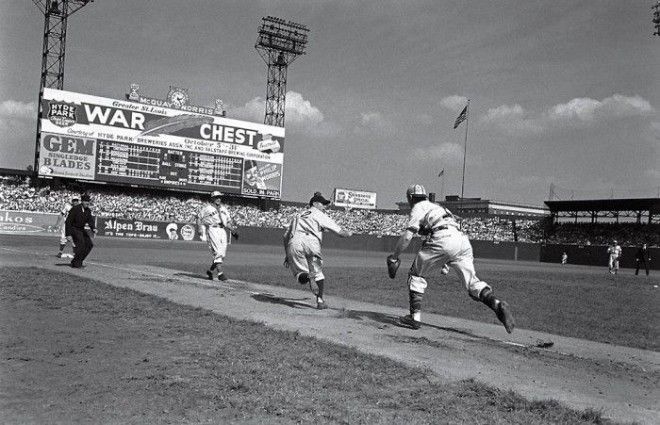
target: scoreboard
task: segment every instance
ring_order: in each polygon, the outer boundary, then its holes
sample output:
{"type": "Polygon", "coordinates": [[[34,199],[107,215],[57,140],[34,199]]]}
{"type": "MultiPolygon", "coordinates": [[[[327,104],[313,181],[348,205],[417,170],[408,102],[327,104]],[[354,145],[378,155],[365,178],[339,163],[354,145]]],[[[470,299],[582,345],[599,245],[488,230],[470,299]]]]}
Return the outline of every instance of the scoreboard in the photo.
{"type": "Polygon", "coordinates": [[[148,147],[104,140],[99,140],[98,144],[97,171],[96,179],[111,182],[175,187],[180,186],[185,188],[206,190],[221,187],[225,190],[241,191],[241,187],[243,171],[243,158],[190,152],[179,150],[148,147]]]}
{"type": "Polygon", "coordinates": [[[44,177],[64,177],[92,181],[129,184],[151,187],[187,189],[197,191],[219,190],[230,193],[279,199],[281,195],[282,173],[284,150],[284,128],[165,108],[51,89],[44,89],[39,150],[39,176],[44,177]]]}

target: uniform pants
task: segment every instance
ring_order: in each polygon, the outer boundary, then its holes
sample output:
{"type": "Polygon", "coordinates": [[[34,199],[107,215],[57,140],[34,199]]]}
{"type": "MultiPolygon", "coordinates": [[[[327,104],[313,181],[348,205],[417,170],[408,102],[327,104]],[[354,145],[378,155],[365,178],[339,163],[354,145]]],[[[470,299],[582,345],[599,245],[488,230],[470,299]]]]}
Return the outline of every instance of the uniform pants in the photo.
{"type": "Polygon", "coordinates": [[[224,228],[216,227],[207,227],[206,231],[207,241],[210,250],[212,254],[214,263],[222,263],[225,256],[226,256],[227,244],[227,233],[224,228]]]}
{"type": "Polygon", "coordinates": [[[643,263],[646,273],[647,276],[649,276],[649,263],[645,260],[637,260],[636,262],[636,266],[635,275],[638,275],[640,268],[641,264],[643,263]]]}
{"type": "Polygon", "coordinates": [[[93,247],[93,242],[87,231],[83,229],[72,229],[71,235],[73,240],[74,248],[73,246],[74,256],[71,265],[75,267],[81,267],[85,258],[86,258],[91,251],[93,247]]]}
{"type": "Polygon", "coordinates": [[[610,255],[608,263],[608,266],[609,270],[618,270],[619,268],[619,260],[618,256],[610,255]]]}
{"type": "Polygon", "coordinates": [[[66,237],[65,230],[65,224],[62,224],[60,230],[60,244],[62,245],[66,245],[68,241],[66,237]]]}
{"type": "Polygon", "coordinates": [[[426,276],[435,268],[446,264],[454,270],[472,298],[477,300],[483,290],[490,287],[486,282],[480,281],[476,274],[473,262],[473,252],[468,237],[458,230],[451,228],[439,232],[430,239],[424,242],[413,263],[409,275],[409,287],[412,292],[424,293],[427,286],[426,276]]]}
{"type": "Polygon", "coordinates": [[[287,249],[289,264],[292,272],[296,277],[301,273],[308,273],[310,278],[316,281],[324,280],[324,275],[322,271],[323,262],[321,252],[321,242],[315,236],[302,234],[295,234],[289,242],[287,249]]]}

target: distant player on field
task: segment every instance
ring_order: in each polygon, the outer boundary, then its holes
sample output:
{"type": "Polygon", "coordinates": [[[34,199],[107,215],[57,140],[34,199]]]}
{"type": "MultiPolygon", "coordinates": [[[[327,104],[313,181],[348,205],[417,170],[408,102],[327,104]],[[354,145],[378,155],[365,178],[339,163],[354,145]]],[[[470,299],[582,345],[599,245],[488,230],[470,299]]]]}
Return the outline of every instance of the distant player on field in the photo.
{"type": "Polygon", "coordinates": [[[222,193],[218,191],[211,192],[211,202],[204,205],[200,211],[197,218],[197,224],[199,233],[205,237],[213,257],[212,263],[210,267],[206,272],[209,280],[213,280],[213,271],[217,270],[217,276],[219,280],[226,282],[227,278],[222,268],[223,260],[226,255],[227,245],[227,235],[225,228],[229,230],[234,238],[238,240],[238,234],[235,230],[234,224],[227,209],[222,202],[222,193]]]}
{"type": "Polygon", "coordinates": [[[309,284],[312,291],[316,296],[317,309],[326,309],[327,305],[323,299],[325,278],[322,269],[323,262],[321,252],[322,233],[326,230],[331,231],[341,237],[352,237],[352,232],[342,229],[334,220],[323,212],[331,202],[322,196],[320,192],[316,192],[309,202],[309,208],[293,217],[283,237],[286,258],[283,265],[290,267],[298,282],[302,285],[309,284]]]}
{"type": "Polygon", "coordinates": [[[622,252],[622,248],[618,244],[617,240],[613,240],[612,245],[608,247],[607,252],[609,254],[608,265],[609,272],[612,274],[617,274],[619,267],[619,260],[622,252]]]}
{"type": "Polygon", "coordinates": [[[70,203],[66,202],[58,216],[55,228],[59,228],[60,232],[59,252],[55,255],[59,258],[62,258],[64,249],[68,241],[65,233],[66,229],[65,223],[68,215],[71,209],[79,203],[79,196],[73,196],[70,203]]]}
{"type": "Polygon", "coordinates": [[[568,256],[566,252],[563,252],[561,258],[561,264],[563,265],[567,264],[568,258],[568,256]]]}

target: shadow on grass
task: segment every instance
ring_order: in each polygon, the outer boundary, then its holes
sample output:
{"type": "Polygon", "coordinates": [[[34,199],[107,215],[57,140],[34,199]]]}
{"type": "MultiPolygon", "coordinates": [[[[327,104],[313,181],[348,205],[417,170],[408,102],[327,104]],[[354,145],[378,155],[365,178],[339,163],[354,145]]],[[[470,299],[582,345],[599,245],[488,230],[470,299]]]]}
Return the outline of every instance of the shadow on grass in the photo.
{"type": "Polygon", "coordinates": [[[252,294],[251,297],[257,301],[269,303],[274,304],[283,305],[292,308],[301,308],[316,309],[316,307],[312,305],[300,301],[307,298],[289,299],[276,296],[271,294],[264,293],[252,294]]]}

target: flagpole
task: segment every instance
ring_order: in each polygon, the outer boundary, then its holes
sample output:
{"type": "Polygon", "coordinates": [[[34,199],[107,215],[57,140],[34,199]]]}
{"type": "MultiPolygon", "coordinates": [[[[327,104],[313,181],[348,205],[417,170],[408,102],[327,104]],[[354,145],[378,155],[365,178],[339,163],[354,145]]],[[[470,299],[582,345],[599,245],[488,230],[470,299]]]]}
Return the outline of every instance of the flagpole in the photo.
{"type": "Polygon", "coordinates": [[[469,116],[469,106],[470,100],[468,99],[467,109],[466,116],[466,127],[464,147],[463,169],[462,173],[462,177],[461,198],[460,203],[461,217],[463,214],[462,210],[463,206],[464,188],[465,176],[466,162],[467,142],[468,138],[469,116]]]}
{"type": "Polygon", "coordinates": [[[443,201],[444,199],[444,191],[445,175],[444,170],[443,168],[443,173],[441,177],[442,177],[441,184],[441,194],[440,201],[443,201]]]}

